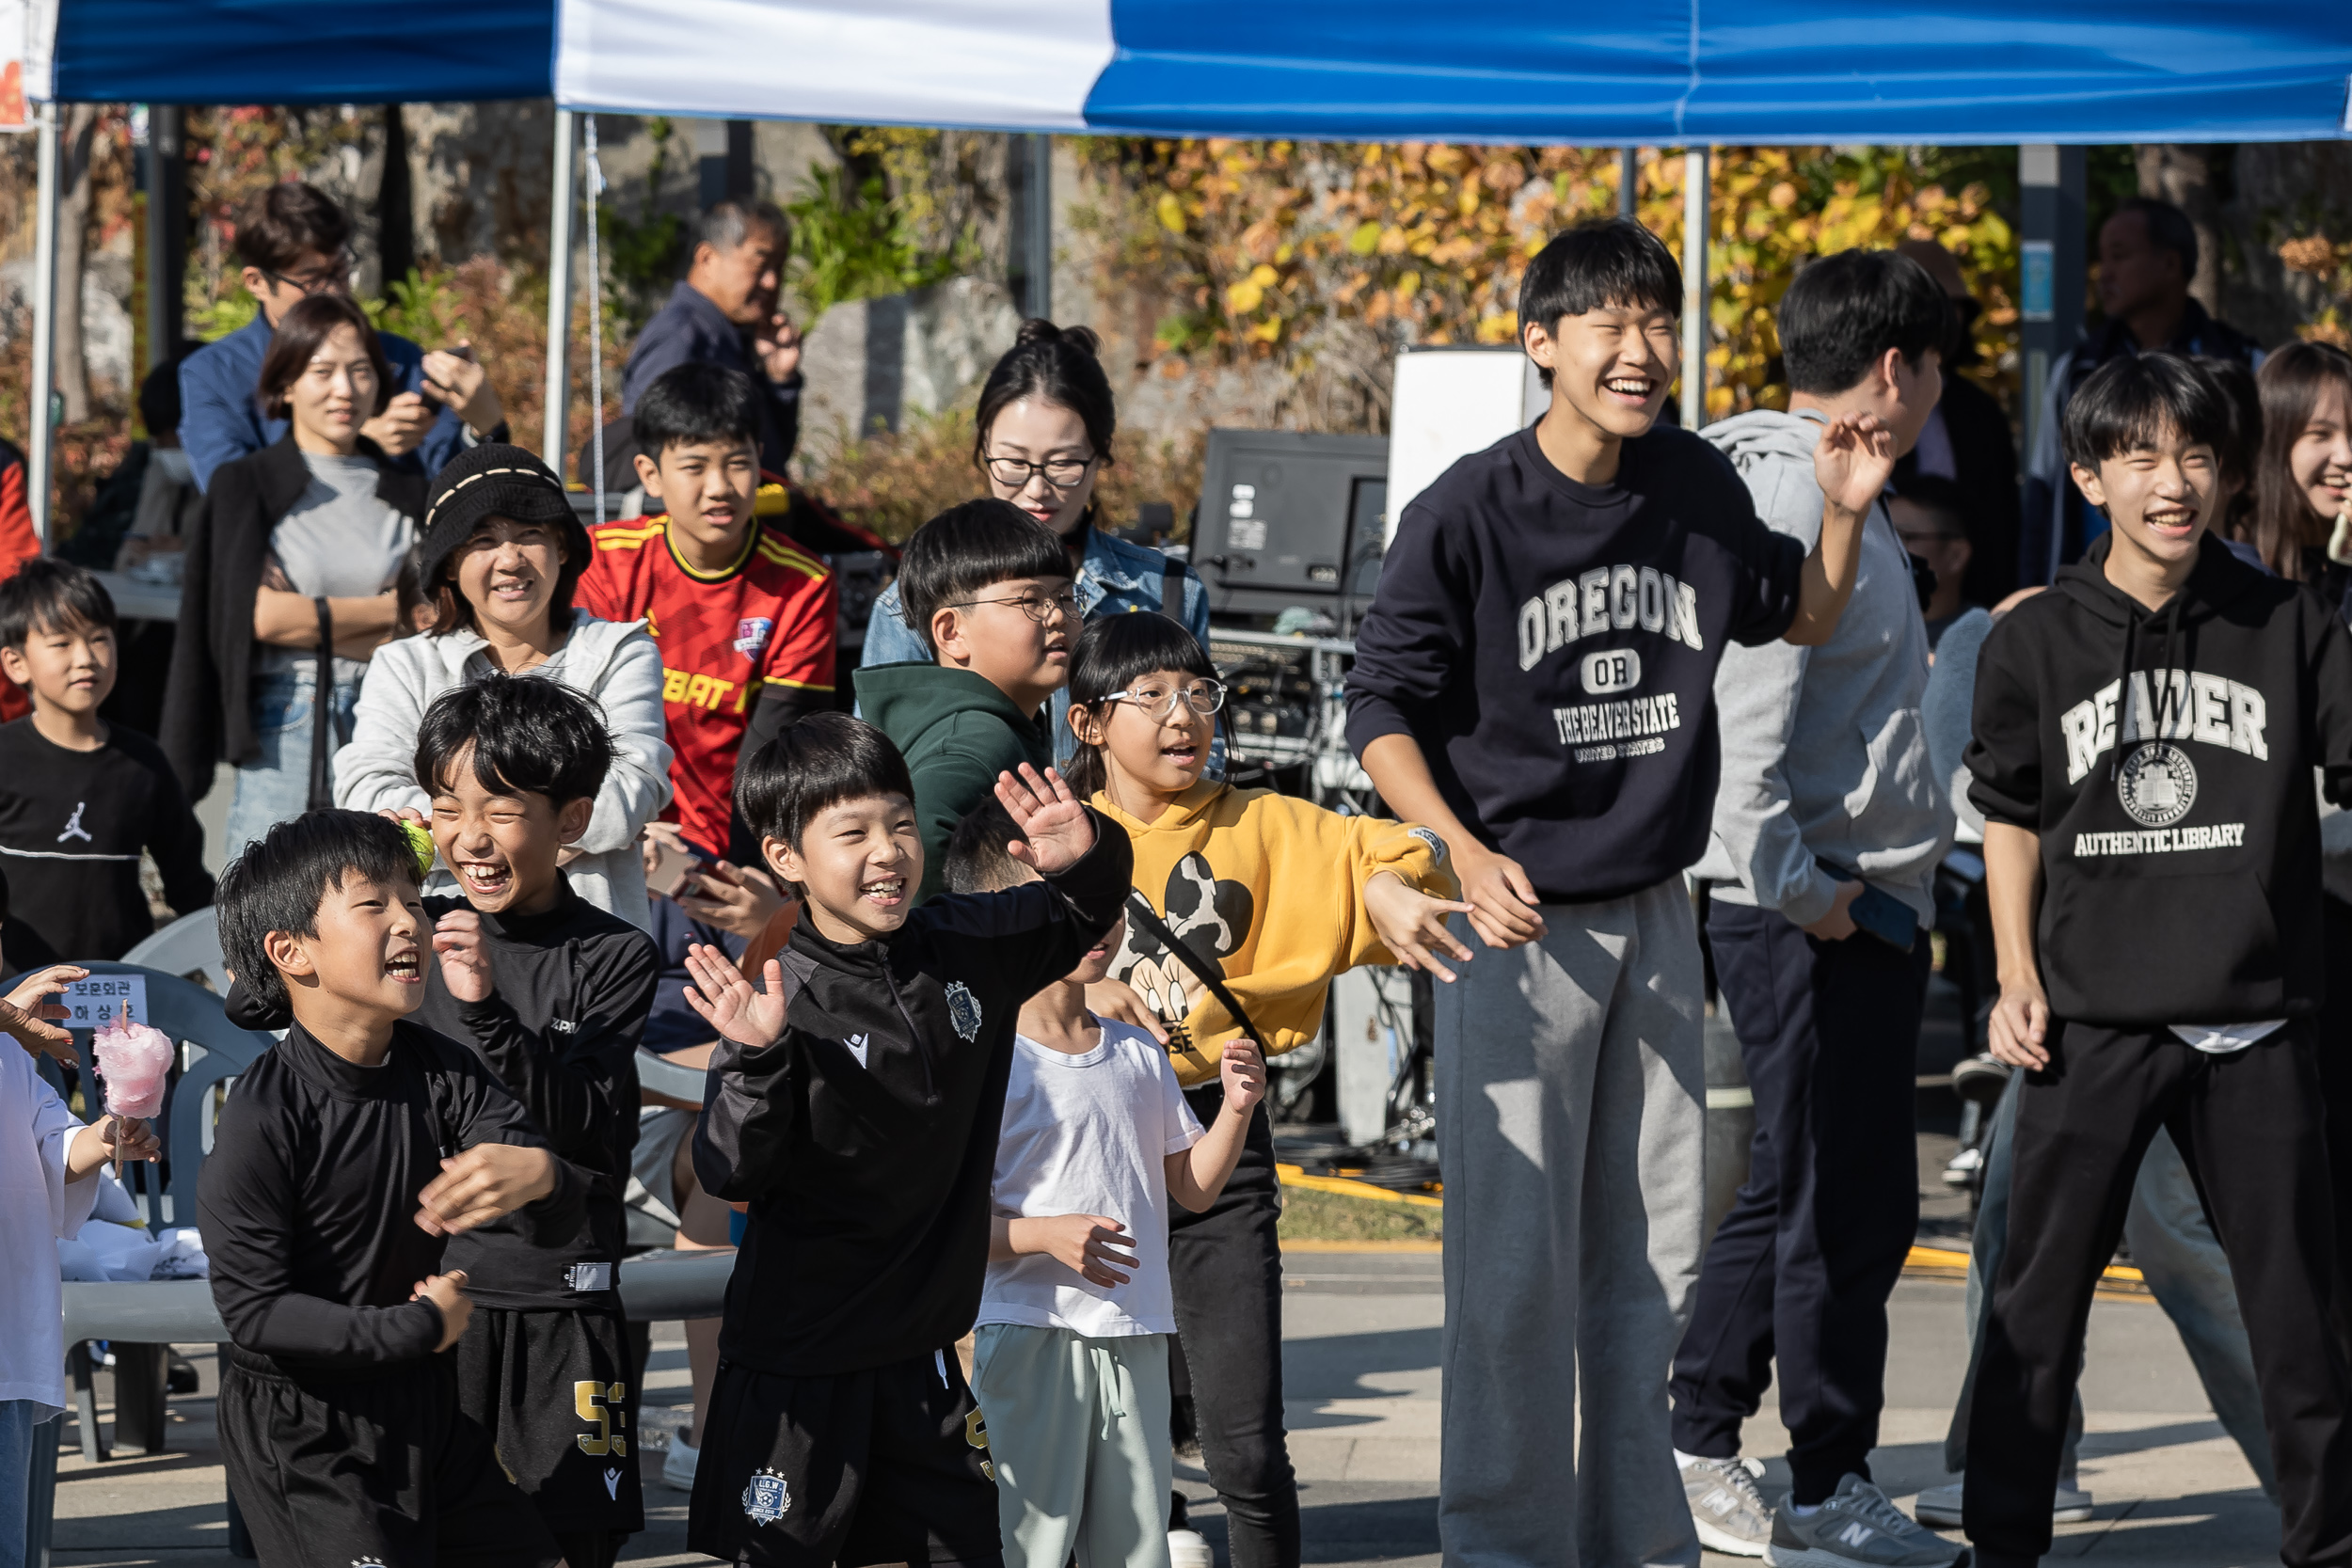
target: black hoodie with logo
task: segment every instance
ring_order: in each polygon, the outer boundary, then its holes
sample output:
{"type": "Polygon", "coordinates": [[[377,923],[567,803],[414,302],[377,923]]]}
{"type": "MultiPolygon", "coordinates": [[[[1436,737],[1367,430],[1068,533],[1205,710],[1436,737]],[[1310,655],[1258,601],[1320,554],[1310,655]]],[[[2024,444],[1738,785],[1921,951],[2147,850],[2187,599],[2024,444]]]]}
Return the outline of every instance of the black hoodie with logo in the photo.
{"type": "Polygon", "coordinates": [[[1971,798],[1989,819],[2038,832],[2045,884],[2036,929],[2042,981],[2056,1017],[2114,1026],[2239,1022],[2315,1014],[2322,995],[2321,876],[2313,767],[2323,768],[2329,800],[2352,800],[2352,641],[2342,620],[2308,588],[2264,575],[2208,535],[2184,590],[2152,613],[2106,580],[2106,536],[2042,594],[2007,614],[1983,644],[1974,695],[1971,798]]]}
{"type": "Polygon", "coordinates": [[[848,945],[828,941],[803,917],[780,958],[789,996],[783,1035],[759,1049],[723,1040],[712,1060],[692,1154],[705,1191],[749,1206],[749,1224],[726,1293],[721,1355],[762,1372],[801,1378],[851,1372],[931,1354],[971,1329],[982,1292],[989,1243],[989,1195],[1018,1011],[1025,1001],[1069,973],[1117,920],[1131,889],[1133,848],[1123,831],[1089,811],[1096,835],[1089,853],[1057,875],[999,893],[943,895],[918,906],[889,938],[848,945]]]}

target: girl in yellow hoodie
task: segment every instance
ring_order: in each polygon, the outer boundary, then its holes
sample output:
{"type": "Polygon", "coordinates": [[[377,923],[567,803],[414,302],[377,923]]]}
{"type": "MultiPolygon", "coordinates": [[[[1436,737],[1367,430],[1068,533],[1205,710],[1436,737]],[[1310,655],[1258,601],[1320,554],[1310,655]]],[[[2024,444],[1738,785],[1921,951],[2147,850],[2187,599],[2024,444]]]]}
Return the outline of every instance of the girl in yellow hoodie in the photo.
{"type": "MultiPolygon", "coordinates": [[[[1446,960],[1469,961],[1471,952],[1444,928],[1449,913],[1462,911],[1441,838],[1423,827],[1333,813],[1266,789],[1242,790],[1201,777],[1224,689],[1200,643],[1181,624],[1156,613],[1136,612],[1090,622],[1071,657],[1069,722],[1080,745],[1068,768],[1073,786],[1133,838],[1136,884],[1125,938],[1105,980],[1087,988],[1091,1011],[1141,1025],[1165,1041],[1196,1116],[1215,1117],[1222,1103],[1216,1068],[1225,1043],[1252,1034],[1269,1059],[1295,1048],[1318,1033],[1331,978],[1355,965],[1405,963],[1452,981],[1446,960]],[[1220,987],[1247,1017],[1247,1023],[1216,993],[1220,987]],[[1184,951],[1153,931],[1147,911],[1184,951]]],[[[1233,1561],[1255,1568],[1290,1568],[1300,1561],[1298,1500],[1283,1438],[1279,1350],[1279,1201],[1270,1122],[1263,1103],[1255,1111],[1235,1173],[1211,1209],[1171,1216],[1169,1259],[1181,1353],[1206,1467],[1227,1509],[1233,1561]]],[[[1170,1531],[1184,1529],[1180,1498],[1170,1531]]]]}

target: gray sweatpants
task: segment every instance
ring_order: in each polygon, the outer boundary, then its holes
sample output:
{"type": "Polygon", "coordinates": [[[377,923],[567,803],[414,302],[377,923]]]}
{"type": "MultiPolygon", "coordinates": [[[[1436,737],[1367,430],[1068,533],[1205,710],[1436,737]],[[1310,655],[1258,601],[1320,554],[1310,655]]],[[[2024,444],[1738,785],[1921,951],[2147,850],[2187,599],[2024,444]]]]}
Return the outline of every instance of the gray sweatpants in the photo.
{"type": "Polygon", "coordinates": [[[1496,952],[1455,925],[1476,955],[1455,984],[1436,986],[1435,1038],[1445,1229],[1440,1539],[1448,1565],[1637,1568],[1697,1564],[1700,1551],[1670,1446],[1667,1374],[1685,1324],[1702,1254],[1704,1114],[1702,964],[1689,896],[1678,878],[1616,901],[1544,907],[1549,935],[1520,948],[1496,952]]]}

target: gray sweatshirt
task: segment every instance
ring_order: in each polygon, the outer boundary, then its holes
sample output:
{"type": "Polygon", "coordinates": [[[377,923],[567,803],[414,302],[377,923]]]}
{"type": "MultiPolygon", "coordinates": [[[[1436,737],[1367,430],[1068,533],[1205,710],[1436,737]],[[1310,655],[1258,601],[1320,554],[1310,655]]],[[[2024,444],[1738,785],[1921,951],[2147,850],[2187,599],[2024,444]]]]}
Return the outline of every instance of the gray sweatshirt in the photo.
{"type": "MultiPolygon", "coordinates": [[[[1713,896],[1777,910],[1802,927],[1828,913],[1838,883],[1822,866],[1835,866],[1905,902],[1927,927],[1932,923],[1931,878],[1952,834],[1946,782],[1935,777],[1920,710],[1929,674],[1929,649],[1907,555],[1883,505],[1866,520],[1855,590],[1832,640],[1821,647],[1726,645],[1714,684],[1724,756],[1709,843],[1695,875],[1722,883],[1713,896]]],[[[1758,411],[1718,422],[1701,434],[1733,461],[1766,525],[1811,547],[1819,536],[1824,498],[1814,477],[1812,453],[1824,421],[1820,415],[1758,411]]]]}

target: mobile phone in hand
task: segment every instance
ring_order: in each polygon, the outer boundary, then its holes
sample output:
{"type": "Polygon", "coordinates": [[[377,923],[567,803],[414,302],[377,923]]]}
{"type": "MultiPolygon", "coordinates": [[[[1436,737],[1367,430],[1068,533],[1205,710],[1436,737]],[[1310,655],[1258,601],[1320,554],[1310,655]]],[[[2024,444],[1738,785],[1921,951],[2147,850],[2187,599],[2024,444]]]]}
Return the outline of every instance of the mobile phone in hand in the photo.
{"type": "Polygon", "coordinates": [[[648,886],[656,893],[675,900],[693,890],[693,882],[708,869],[702,858],[690,850],[678,848],[664,841],[657,841],[657,863],[648,879],[648,886]]]}

